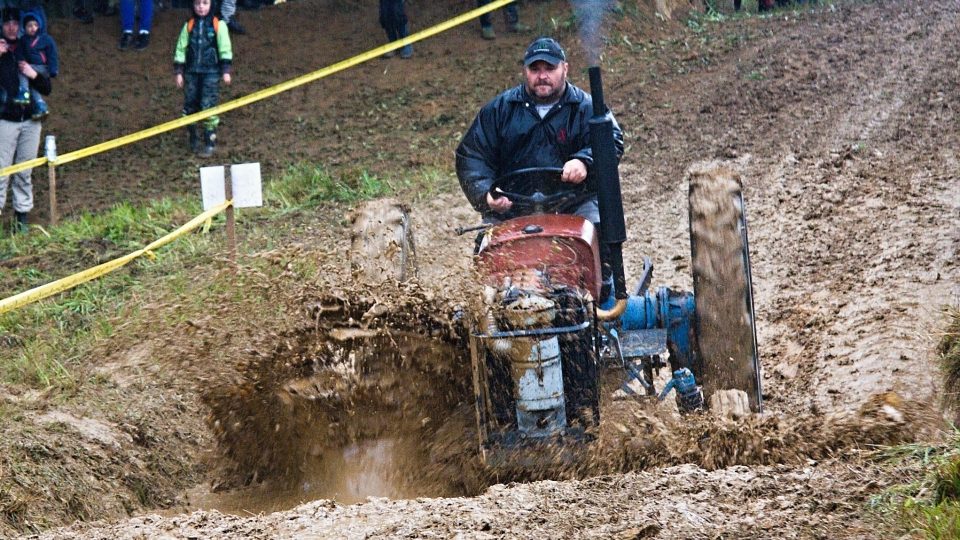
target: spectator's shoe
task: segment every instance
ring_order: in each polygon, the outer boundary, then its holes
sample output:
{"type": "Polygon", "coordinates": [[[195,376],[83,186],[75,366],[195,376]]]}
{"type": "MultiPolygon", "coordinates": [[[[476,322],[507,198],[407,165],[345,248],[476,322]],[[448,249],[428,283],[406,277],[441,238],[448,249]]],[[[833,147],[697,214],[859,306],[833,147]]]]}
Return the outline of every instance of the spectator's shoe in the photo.
{"type": "Polygon", "coordinates": [[[231,33],[239,35],[243,35],[247,33],[245,28],[239,23],[234,19],[233,19],[227,23],[227,27],[231,33]]]}
{"type": "Polygon", "coordinates": [[[134,40],[133,32],[123,32],[119,41],[118,46],[119,50],[125,50],[129,48],[132,44],[134,40]]]}
{"type": "Polygon", "coordinates": [[[201,150],[198,154],[199,157],[206,158],[210,157],[213,155],[216,144],[216,132],[212,130],[205,130],[204,135],[203,146],[201,150]]]}
{"type": "Polygon", "coordinates": [[[29,228],[28,217],[28,213],[24,212],[15,212],[16,223],[15,224],[15,231],[19,233],[23,234],[27,233],[29,228]]]}
{"type": "Polygon", "coordinates": [[[49,112],[46,102],[35,102],[31,118],[38,121],[42,120],[48,116],[49,112]]]}
{"type": "Polygon", "coordinates": [[[21,105],[29,105],[31,101],[30,96],[30,92],[25,89],[19,89],[13,100],[14,104],[21,105]]]}
{"type": "Polygon", "coordinates": [[[497,37],[493,27],[482,27],[481,32],[482,38],[486,40],[493,40],[497,37]]]}
{"type": "Polygon", "coordinates": [[[531,30],[530,26],[520,22],[516,22],[509,26],[509,31],[516,33],[525,33],[531,30]]]}
{"type": "Polygon", "coordinates": [[[397,55],[397,51],[396,50],[392,50],[387,52],[382,55],[382,58],[387,59],[393,58],[397,55]]]}
{"type": "Polygon", "coordinates": [[[134,46],[135,50],[143,50],[148,47],[150,40],[150,33],[140,32],[137,36],[134,46]]]}
{"type": "Polygon", "coordinates": [[[400,49],[400,58],[405,59],[410,59],[413,55],[413,49],[412,45],[406,45],[400,49]]]}

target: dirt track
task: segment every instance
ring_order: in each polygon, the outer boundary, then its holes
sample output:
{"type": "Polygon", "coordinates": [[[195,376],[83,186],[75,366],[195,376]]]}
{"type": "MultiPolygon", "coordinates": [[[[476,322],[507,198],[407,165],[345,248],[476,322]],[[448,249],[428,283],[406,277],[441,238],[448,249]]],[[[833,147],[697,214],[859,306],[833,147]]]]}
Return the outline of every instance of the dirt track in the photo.
{"type": "MultiPolygon", "coordinates": [[[[953,1],[901,2],[889,0],[723,23],[700,34],[674,28],[678,40],[631,51],[623,42],[609,49],[608,98],[626,131],[629,146],[621,169],[630,239],[626,247],[626,268],[638,268],[642,255],[651,255],[657,268],[654,283],[690,288],[684,171],[695,160],[726,158],[743,177],[749,224],[765,402],[770,416],[812,421],[829,416],[847,417],[881,393],[893,390],[909,403],[888,416],[881,434],[868,433],[868,421],[841,444],[813,444],[811,454],[791,456],[779,465],[748,465],[708,470],[690,464],[576,480],[497,486],[474,498],[379,500],[350,507],[319,500],[290,510],[257,517],[236,517],[209,511],[163,518],[148,516],[113,524],[78,525],[42,536],[62,538],[205,537],[231,538],[362,537],[483,537],[712,538],[719,536],[777,538],[857,538],[877,536],[878,526],[864,509],[865,498],[893,481],[859,460],[856,450],[862,445],[930,437],[928,412],[937,406],[937,377],[932,355],[937,331],[943,324],[939,306],[960,301],[960,186],[956,174],[958,74],[960,8],[953,1]]],[[[463,276],[470,239],[452,239],[451,227],[473,223],[472,213],[456,194],[413,208],[423,283],[445,283],[463,276]]],[[[509,64],[516,51],[504,44],[485,51],[509,64]]],[[[420,111],[457,103],[427,101],[412,99],[420,111]]],[[[449,43],[420,47],[438,54],[449,43]]],[[[425,52],[419,62],[438,58],[425,52]]],[[[792,431],[771,429],[776,437],[792,431]]],[[[347,245],[347,233],[335,241],[347,245]]]]}

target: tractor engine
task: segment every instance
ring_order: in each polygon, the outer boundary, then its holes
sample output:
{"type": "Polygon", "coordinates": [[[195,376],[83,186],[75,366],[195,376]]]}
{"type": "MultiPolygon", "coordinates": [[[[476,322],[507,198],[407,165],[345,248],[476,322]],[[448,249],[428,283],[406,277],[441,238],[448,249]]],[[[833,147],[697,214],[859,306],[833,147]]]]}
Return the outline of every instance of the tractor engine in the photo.
{"type": "MultiPolygon", "coordinates": [[[[512,220],[490,230],[485,236],[478,255],[478,267],[484,280],[483,319],[477,326],[483,330],[471,338],[475,388],[485,389],[476,395],[481,443],[487,462],[517,462],[511,452],[522,448],[551,446],[555,441],[584,438],[587,428],[596,424],[599,416],[599,387],[597,357],[595,348],[594,299],[600,288],[600,265],[596,231],[591,223],[577,216],[542,214],[512,220]]],[[[533,456],[528,451],[522,459],[533,456]]]]}

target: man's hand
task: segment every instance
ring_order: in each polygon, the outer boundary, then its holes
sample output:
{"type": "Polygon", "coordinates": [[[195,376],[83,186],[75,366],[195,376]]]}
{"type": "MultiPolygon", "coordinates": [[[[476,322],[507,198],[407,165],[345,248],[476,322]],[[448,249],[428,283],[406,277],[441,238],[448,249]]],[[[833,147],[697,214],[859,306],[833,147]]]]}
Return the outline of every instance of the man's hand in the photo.
{"type": "Polygon", "coordinates": [[[0,38],[0,55],[4,54],[9,51],[8,50],[8,44],[6,40],[1,37],[0,38]]]}
{"type": "Polygon", "coordinates": [[[498,198],[493,198],[489,191],[486,196],[486,199],[488,207],[495,212],[501,214],[506,212],[512,208],[512,201],[505,196],[501,196],[498,198]]]}
{"type": "Polygon", "coordinates": [[[33,79],[37,77],[37,73],[28,62],[24,61],[20,61],[18,64],[20,73],[21,73],[29,79],[33,79]]]}
{"type": "Polygon", "coordinates": [[[179,88],[183,88],[184,84],[184,78],[182,74],[178,73],[176,74],[175,75],[175,83],[178,89],[179,88]]]}
{"type": "Polygon", "coordinates": [[[585,163],[578,159],[571,159],[564,164],[562,173],[561,174],[561,181],[574,184],[580,184],[587,178],[587,169],[585,163]]]}
{"type": "Polygon", "coordinates": [[[223,82],[227,85],[230,85],[232,80],[231,78],[231,74],[229,73],[223,73],[222,78],[223,82]]]}

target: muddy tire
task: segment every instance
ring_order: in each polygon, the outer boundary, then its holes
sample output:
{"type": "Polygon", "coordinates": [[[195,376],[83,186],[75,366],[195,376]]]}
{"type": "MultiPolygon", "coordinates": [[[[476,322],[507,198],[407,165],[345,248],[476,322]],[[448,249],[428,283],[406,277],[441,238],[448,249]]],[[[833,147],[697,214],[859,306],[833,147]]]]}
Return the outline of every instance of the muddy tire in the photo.
{"type": "Polygon", "coordinates": [[[740,177],[718,162],[693,165],[689,172],[689,215],[695,302],[694,337],[694,373],[703,386],[706,400],[717,391],[735,389],[746,392],[751,410],[760,413],[762,406],[760,368],[757,350],[748,240],[740,177]]]}
{"type": "Polygon", "coordinates": [[[351,271],[355,278],[367,284],[378,284],[392,280],[402,282],[417,277],[417,266],[413,235],[408,208],[394,199],[378,199],[362,203],[351,215],[351,244],[350,257],[351,271]]]}

